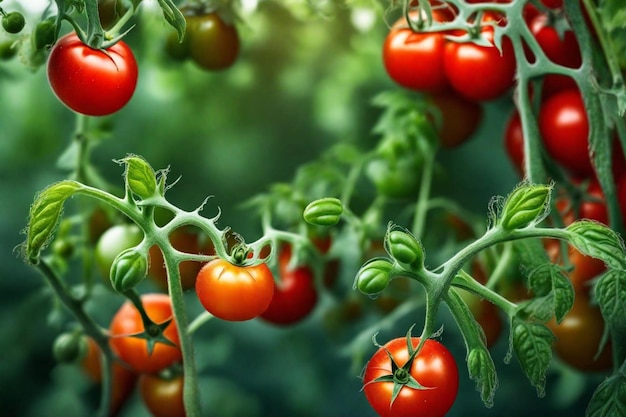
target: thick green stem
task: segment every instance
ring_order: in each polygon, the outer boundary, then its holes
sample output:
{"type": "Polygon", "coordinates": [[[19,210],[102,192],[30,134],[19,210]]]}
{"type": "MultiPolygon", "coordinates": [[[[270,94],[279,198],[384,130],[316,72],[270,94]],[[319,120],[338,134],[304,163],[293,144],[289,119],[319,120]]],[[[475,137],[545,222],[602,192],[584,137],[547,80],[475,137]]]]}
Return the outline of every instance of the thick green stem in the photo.
{"type": "Polygon", "coordinates": [[[428,212],[433,170],[435,154],[433,153],[427,155],[424,160],[421,179],[420,187],[416,206],[413,220],[412,233],[420,240],[422,239],[427,216],[428,212]]]}

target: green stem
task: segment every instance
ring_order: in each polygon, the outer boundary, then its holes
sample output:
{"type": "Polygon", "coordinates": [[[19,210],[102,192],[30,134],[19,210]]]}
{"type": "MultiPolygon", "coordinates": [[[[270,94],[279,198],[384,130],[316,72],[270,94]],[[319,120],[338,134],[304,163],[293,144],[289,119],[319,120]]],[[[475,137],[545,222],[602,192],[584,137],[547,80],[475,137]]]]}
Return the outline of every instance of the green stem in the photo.
{"type": "Polygon", "coordinates": [[[177,326],[181,350],[183,359],[184,389],[183,395],[186,414],[187,417],[202,417],[199,393],[197,375],[194,356],[194,351],[191,334],[188,330],[189,326],[188,318],[185,308],[185,303],[178,263],[175,256],[171,256],[168,252],[169,247],[164,250],[164,256],[168,280],[168,288],[171,299],[174,318],[177,326]]]}
{"type": "Polygon", "coordinates": [[[214,317],[212,314],[207,311],[204,311],[195,318],[189,325],[187,331],[188,334],[191,335],[206,323],[213,319],[214,317]]]}
{"type": "Polygon", "coordinates": [[[460,329],[464,339],[467,351],[478,346],[486,347],[480,327],[473,314],[460,295],[455,290],[449,290],[443,297],[459,328],[460,329]]]}
{"type": "Polygon", "coordinates": [[[416,205],[412,228],[413,234],[420,240],[422,239],[428,211],[430,194],[431,189],[435,154],[433,153],[427,155],[424,160],[421,179],[420,187],[416,205]]]}
{"type": "Polygon", "coordinates": [[[486,286],[481,284],[463,270],[461,270],[455,277],[452,283],[453,286],[465,289],[494,304],[510,316],[516,311],[517,305],[486,286]]]}

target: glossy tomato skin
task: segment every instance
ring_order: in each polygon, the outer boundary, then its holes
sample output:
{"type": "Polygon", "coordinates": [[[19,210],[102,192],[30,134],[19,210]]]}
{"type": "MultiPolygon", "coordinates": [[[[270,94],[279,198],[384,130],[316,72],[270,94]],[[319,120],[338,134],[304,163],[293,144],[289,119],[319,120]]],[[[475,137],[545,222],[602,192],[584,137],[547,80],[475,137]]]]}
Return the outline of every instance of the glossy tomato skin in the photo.
{"type": "Polygon", "coordinates": [[[50,86],[61,102],[76,112],[91,116],[105,116],[116,112],[125,106],[131,99],[136,87],[138,76],[138,70],[137,63],[131,50],[124,41],[119,41],[105,51],[93,49],[86,45],[72,32],[60,38],[51,50],[47,65],[47,73],[50,86]]]}
{"type": "Polygon", "coordinates": [[[299,265],[294,268],[289,265],[292,255],[292,251],[290,246],[286,245],[281,248],[278,257],[279,279],[276,286],[273,297],[269,306],[260,316],[264,320],[268,322],[280,325],[287,325],[299,322],[311,314],[317,303],[318,295],[315,283],[315,276],[313,271],[308,265],[299,265]]]}
{"type": "Polygon", "coordinates": [[[143,402],[153,417],[186,417],[183,399],[183,393],[184,379],[182,375],[175,376],[171,378],[162,378],[161,376],[152,374],[144,374],[140,376],[138,383],[141,397],[143,402]]]}
{"type": "MultiPolygon", "coordinates": [[[[138,375],[133,371],[123,366],[115,360],[112,365],[111,397],[109,405],[111,416],[117,415],[132,394],[136,385],[138,375]]],[[[81,361],[81,367],[90,380],[97,384],[102,384],[101,351],[93,339],[87,337],[87,344],[88,348],[85,356],[81,361]]]]}
{"type": "Polygon", "coordinates": [[[170,297],[166,294],[149,293],[141,296],[142,303],[147,314],[154,323],[159,324],[172,320],[163,332],[163,336],[174,344],[174,347],[163,343],[156,343],[150,355],[148,351],[146,339],[128,336],[144,332],[144,326],[139,312],[130,301],[125,302],[113,317],[109,328],[111,336],[110,341],[110,346],[123,362],[127,363],[134,371],[141,373],[156,373],[182,360],[182,354],[179,346],[180,342],[176,323],[173,319],[172,307],[170,297]]]}
{"type": "MultiPolygon", "coordinates": [[[[391,340],[387,343],[374,354],[366,365],[363,380],[365,396],[372,407],[381,417],[441,417],[445,415],[454,403],[458,391],[459,381],[458,369],[454,358],[447,348],[437,341],[430,339],[426,341],[422,349],[413,362],[410,372],[420,385],[431,389],[417,390],[404,386],[390,408],[393,386],[393,382],[373,382],[376,378],[391,374],[392,366],[389,354],[393,357],[399,367],[403,366],[408,361],[407,339],[403,337],[391,340]]],[[[419,338],[413,337],[410,341],[415,348],[418,344],[419,338]]]]}
{"type": "MultiPolygon", "coordinates": [[[[449,88],[447,79],[443,70],[443,58],[446,41],[444,33],[435,32],[431,33],[423,33],[415,32],[409,27],[405,18],[400,18],[392,27],[385,39],[383,46],[383,62],[386,70],[391,79],[399,85],[408,89],[426,92],[443,92],[449,88]]],[[[442,22],[448,20],[448,16],[440,10],[434,9],[432,15],[434,21],[442,22]]]]}
{"type": "Polygon", "coordinates": [[[583,100],[578,90],[567,90],[555,94],[542,103],[539,113],[539,127],[542,139],[547,151],[554,161],[566,168],[574,175],[582,177],[590,177],[595,175],[589,154],[588,145],[589,125],[583,100]]]}
{"type": "Polygon", "coordinates": [[[599,308],[590,304],[589,298],[583,294],[577,293],[575,298],[573,307],[559,325],[553,318],[547,325],[556,337],[553,346],[556,355],[565,363],[578,370],[585,372],[600,372],[609,370],[612,365],[612,359],[610,343],[605,346],[596,360],[595,356],[598,351],[603,334],[605,324],[599,308]]]}
{"type": "Polygon", "coordinates": [[[240,47],[240,40],[236,26],[226,23],[218,13],[209,13],[207,14],[186,16],[187,26],[187,47],[191,58],[200,68],[211,71],[222,70],[231,67],[236,61],[239,55],[240,47]]]}
{"type": "Polygon", "coordinates": [[[199,272],[196,281],[196,293],[200,302],[208,312],[221,319],[231,321],[243,321],[252,319],[266,311],[273,297],[275,284],[272,273],[266,264],[262,263],[255,266],[239,266],[222,259],[214,259],[203,266],[199,272]]]}
{"type": "Polygon", "coordinates": [[[444,70],[450,84],[457,93],[471,101],[489,101],[498,98],[507,92],[515,83],[516,63],[512,44],[509,38],[503,37],[502,42],[502,54],[493,44],[493,29],[486,26],[482,29],[481,34],[492,45],[488,46],[478,45],[472,42],[456,42],[450,41],[446,44],[444,56],[444,70]]]}

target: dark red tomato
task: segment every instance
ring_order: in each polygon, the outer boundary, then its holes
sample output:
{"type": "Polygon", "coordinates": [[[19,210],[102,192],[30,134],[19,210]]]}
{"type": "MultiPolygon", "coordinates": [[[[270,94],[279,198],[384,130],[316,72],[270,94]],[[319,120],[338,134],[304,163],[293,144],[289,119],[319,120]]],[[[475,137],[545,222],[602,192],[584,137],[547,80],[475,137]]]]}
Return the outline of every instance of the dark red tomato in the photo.
{"type": "Polygon", "coordinates": [[[278,260],[279,278],[270,305],[260,317],[266,321],[276,324],[283,325],[287,325],[299,322],[311,314],[317,303],[318,295],[315,283],[315,278],[313,270],[308,265],[301,265],[294,268],[289,265],[292,255],[292,250],[289,245],[285,245],[281,249],[278,255],[278,260]]]}
{"type": "Polygon", "coordinates": [[[146,407],[150,412],[153,417],[186,417],[183,399],[183,393],[184,379],[182,375],[177,376],[170,378],[164,378],[158,375],[152,374],[142,374],[139,379],[139,388],[141,397],[146,407]]]}
{"type": "Polygon", "coordinates": [[[595,357],[599,349],[603,335],[605,324],[599,308],[590,304],[589,298],[583,294],[576,294],[573,307],[559,325],[553,318],[547,325],[556,337],[553,346],[556,355],[565,363],[580,371],[589,372],[598,372],[610,370],[612,364],[611,346],[608,342],[596,360],[595,357]]]}
{"type": "Polygon", "coordinates": [[[71,109],[79,113],[91,116],[105,116],[116,112],[125,106],[133,96],[138,78],[138,68],[133,53],[126,43],[120,41],[104,51],[93,49],[84,44],[73,31],[59,39],[52,49],[47,64],[47,73],[50,86],[61,102],[71,109]]]}
{"type": "Polygon", "coordinates": [[[273,297],[275,284],[272,273],[268,266],[264,263],[253,266],[241,266],[232,264],[225,260],[219,258],[205,264],[199,272],[196,281],[196,293],[200,302],[208,312],[221,319],[231,321],[244,321],[257,317],[267,309],[273,297]]]}
{"type": "MultiPolygon", "coordinates": [[[[137,381],[138,375],[133,371],[123,366],[118,362],[112,362],[111,397],[109,407],[111,416],[117,415],[132,394],[137,381]]],[[[93,339],[87,338],[87,353],[81,362],[81,366],[84,372],[95,384],[102,384],[101,351],[93,339]]]]}
{"type": "MultiPolygon", "coordinates": [[[[550,17],[546,14],[539,14],[530,21],[529,26],[531,31],[547,58],[556,64],[571,68],[579,68],[582,63],[582,59],[579,45],[576,36],[572,30],[565,30],[563,34],[558,33],[556,28],[550,25],[550,17]]],[[[551,95],[559,91],[576,88],[576,82],[571,78],[566,76],[554,74],[547,74],[544,78],[542,93],[544,97],[551,95]]]]}
{"type": "MultiPolygon", "coordinates": [[[[183,227],[177,229],[170,234],[169,240],[173,248],[179,251],[192,254],[204,254],[209,255],[214,254],[213,247],[209,239],[205,245],[200,238],[200,234],[189,228],[183,227]]],[[[164,290],[168,289],[168,277],[164,262],[163,252],[156,246],[152,246],[149,251],[149,264],[148,275],[158,287],[164,290]]],[[[179,272],[183,289],[186,290],[194,288],[197,275],[203,264],[199,262],[191,261],[184,261],[179,264],[179,272]]]]}
{"type": "Polygon", "coordinates": [[[540,0],[542,4],[549,8],[555,9],[562,8],[563,6],[563,0],[540,0]]]}
{"type": "Polygon", "coordinates": [[[455,94],[450,93],[446,94],[438,94],[431,97],[432,100],[441,113],[442,118],[442,122],[438,129],[441,146],[444,148],[454,148],[466,142],[473,134],[482,120],[483,114],[483,110],[481,105],[475,102],[469,101],[455,94]]]}
{"type": "MultiPolygon", "coordinates": [[[[441,92],[448,89],[448,81],[443,70],[444,56],[444,48],[446,43],[445,34],[440,32],[424,33],[415,32],[408,26],[405,18],[401,18],[393,25],[384,42],[382,55],[385,68],[390,78],[400,86],[414,90],[428,92],[441,92]]],[[[442,22],[449,20],[449,16],[438,9],[434,9],[432,14],[433,20],[437,22],[442,22]]]]}
{"type": "Polygon", "coordinates": [[[525,171],[524,142],[524,137],[523,130],[519,114],[516,110],[509,120],[505,128],[504,143],[506,152],[513,165],[521,176],[523,176],[525,171]]]}
{"type": "Polygon", "coordinates": [[[141,298],[144,309],[149,318],[156,324],[162,324],[171,319],[169,324],[163,332],[163,336],[174,344],[174,346],[157,342],[151,352],[148,351],[148,343],[146,339],[131,336],[144,332],[145,330],[141,315],[134,305],[129,301],[125,302],[114,316],[110,324],[110,345],[112,349],[119,357],[124,362],[137,372],[144,373],[156,373],[182,360],[182,355],[179,345],[179,337],[176,323],[173,319],[171,300],[167,294],[154,294],[143,294],[141,298]]]}
{"type": "MultiPolygon", "coordinates": [[[[502,54],[493,44],[493,28],[486,26],[481,31],[481,36],[492,44],[488,46],[481,46],[471,42],[447,42],[444,55],[444,70],[450,84],[460,95],[471,101],[486,101],[495,99],[503,95],[513,86],[515,81],[516,65],[512,44],[509,38],[503,37],[502,42],[502,54]]],[[[485,19],[495,19],[487,14],[485,19]]]]}
{"type": "MultiPolygon", "coordinates": [[[[459,379],[458,369],[453,356],[445,346],[434,340],[430,339],[426,341],[422,349],[414,359],[409,371],[411,376],[426,389],[414,389],[403,385],[395,401],[391,402],[395,382],[375,382],[378,377],[392,375],[400,377],[399,372],[394,375],[392,360],[401,368],[408,362],[409,356],[406,337],[400,337],[388,342],[374,354],[366,365],[363,377],[364,391],[366,398],[374,410],[382,417],[441,417],[445,415],[454,403],[458,391],[459,379]]],[[[410,341],[414,349],[418,344],[420,339],[414,336],[410,341]]]]}
{"type": "Polygon", "coordinates": [[[187,42],[189,55],[196,64],[203,69],[212,71],[225,69],[232,66],[236,62],[240,49],[240,42],[237,28],[233,25],[228,23],[217,13],[206,14],[187,16],[187,42]]]}
{"type": "Polygon", "coordinates": [[[588,138],[589,128],[586,112],[582,98],[578,90],[567,90],[555,94],[542,103],[539,113],[539,127],[545,148],[554,161],[563,166],[573,174],[582,177],[590,177],[594,175],[593,167],[591,162],[588,148],[589,144],[588,138]]]}

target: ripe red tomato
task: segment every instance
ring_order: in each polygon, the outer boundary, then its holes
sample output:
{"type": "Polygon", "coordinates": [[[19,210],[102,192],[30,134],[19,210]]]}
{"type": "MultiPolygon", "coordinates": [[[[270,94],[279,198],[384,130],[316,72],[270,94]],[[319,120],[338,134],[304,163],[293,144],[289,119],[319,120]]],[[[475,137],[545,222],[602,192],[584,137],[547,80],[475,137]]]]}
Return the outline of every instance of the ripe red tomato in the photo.
{"type": "MultiPolygon", "coordinates": [[[[214,254],[212,243],[208,238],[206,242],[201,242],[200,235],[190,228],[183,227],[175,230],[170,234],[169,238],[170,242],[175,249],[179,251],[194,254],[205,254],[209,255],[214,254]]],[[[164,263],[164,259],[162,251],[156,246],[152,246],[149,251],[150,265],[149,263],[148,275],[157,286],[166,291],[168,287],[168,278],[164,263]]],[[[184,261],[179,264],[179,272],[183,289],[186,290],[194,288],[197,275],[202,266],[202,263],[193,261],[184,261]]]]}
{"type": "Polygon", "coordinates": [[[554,161],[563,166],[573,174],[582,177],[590,177],[594,175],[594,170],[590,158],[588,148],[589,144],[588,140],[589,130],[587,115],[582,98],[578,90],[567,90],[554,94],[542,103],[539,113],[539,127],[545,148],[554,161]]]}
{"type": "Polygon", "coordinates": [[[442,123],[439,127],[439,135],[440,143],[443,148],[453,148],[459,146],[469,139],[476,130],[482,119],[483,115],[483,109],[481,105],[475,102],[469,101],[456,94],[448,93],[433,95],[431,98],[435,105],[441,113],[442,119],[442,123]]]}
{"type": "Polygon", "coordinates": [[[51,50],[47,65],[47,73],[50,86],[61,102],[74,111],[91,116],[102,116],[114,113],[124,107],[129,101],[134,93],[138,77],[138,67],[132,51],[125,42],[120,41],[104,51],[93,49],[85,44],[72,32],[60,38],[51,50]]]}
{"type": "MultiPolygon", "coordinates": [[[[427,389],[421,390],[403,386],[393,404],[391,401],[394,382],[375,382],[377,378],[393,374],[392,358],[399,367],[405,366],[409,358],[407,340],[404,336],[388,342],[374,354],[366,365],[363,377],[364,390],[367,400],[381,417],[441,417],[445,415],[454,403],[458,391],[459,379],[458,369],[453,356],[445,346],[434,340],[430,339],[426,341],[422,349],[415,358],[410,369],[410,374],[416,381],[427,389]]],[[[417,346],[420,339],[412,336],[411,341],[413,347],[417,346]]],[[[395,372],[398,377],[400,372],[395,372]]]]}
{"type": "Polygon", "coordinates": [[[269,306],[274,293],[274,279],[271,271],[266,264],[262,263],[255,266],[239,266],[222,259],[216,259],[205,264],[199,272],[196,281],[196,292],[199,300],[206,310],[215,316],[224,320],[235,321],[242,321],[254,318],[263,313],[269,306]]]}
{"type": "Polygon", "coordinates": [[[289,264],[292,256],[292,250],[289,245],[285,245],[281,249],[278,255],[279,282],[277,282],[273,297],[269,306],[260,316],[264,320],[275,324],[284,325],[292,324],[301,321],[311,313],[317,304],[318,295],[315,283],[315,278],[313,270],[308,265],[301,265],[291,269],[289,264]]]}
{"type": "Polygon", "coordinates": [[[239,55],[240,43],[238,32],[236,26],[228,23],[216,12],[203,14],[187,16],[187,39],[189,55],[194,62],[201,68],[212,71],[225,69],[232,66],[239,55]]]}
{"type": "Polygon", "coordinates": [[[603,334],[605,324],[599,308],[590,304],[588,297],[577,292],[573,307],[560,324],[553,319],[546,324],[552,331],[556,338],[553,345],[555,353],[562,361],[578,370],[588,372],[596,372],[609,370],[612,365],[611,347],[609,342],[604,348],[597,359],[593,359],[598,351],[603,334]]]}
{"type": "MultiPolygon", "coordinates": [[[[131,396],[137,381],[137,374],[131,370],[123,366],[118,362],[113,362],[112,367],[111,396],[109,407],[112,416],[117,415],[130,396],[131,396]]],[[[81,362],[81,366],[84,372],[94,383],[101,384],[102,380],[101,355],[101,351],[93,339],[87,337],[87,353],[81,362]]]]}
{"type": "Polygon", "coordinates": [[[504,142],[506,152],[514,167],[521,176],[523,176],[525,171],[524,142],[524,136],[520,117],[518,112],[516,110],[508,121],[505,129],[504,142]]]}
{"type": "Polygon", "coordinates": [[[142,374],[139,379],[139,384],[140,394],[144,404],[153,417],[186,417],[183,399],[183,393],[184,377],[180,375],[170,378],[164,378],[158,375],[150,374],[142,374]]]}
{"type": "MultiPolygon", "coordinates": [[[[454,90],[467,99],[473,101],[486,101],[495,99],[503,95],[513,86],[515,81],[516,64],[511,40],[505,37],[502,40],[502,54],[494,45],[486,46],[481,46],[471,42],[447,42],[444,54],[444,70],[448,80],[454,90]]],[[[493,27],[485,26],[481,31],[481,35],[489,42],[493,44],[493,27]]],[[[485,20],[497,20],[495,16],[485,13],[485,20]]]]}
{"type": "Polygon", "coordinates": [[[110,324],[110,344],[112,349],[119,357],[123,361],[136,371],[142,373],[155,373],[168,367],[182,360],[182,355],[179,345],[179,338],[177,326],[173,318],[171,300],[167,294],[145,294],[140,297],[147,316],[156,324],[161,324],[171,319],[170,323],[163,332],[163,336],[176,346],[172,346],[162,343],[156,343],[151,353],[148,352],[148,340],[131,336],[145,331],[144,326],[140,313],[130,301],[125,302],[114,316],[110,324]]]}
{"type": "MultiPolygon", "coordinates": [[[[445,34],[440,32],[424,33],[414,32],[408,25],[405,18],[400,18],[392,27],[387,36],[383,45],[383,62],[386,70],[391,79],[401,86],[414,90],[428,92],[441,92],[448,89],[448,83],[443,68],[444,47],[446,43],[445,34]]],[[[449,16],[440,9],[434,9],[432,15],[433,21],[442,22],[449,20],[449,16]]]]}
{"type": "MultiPolygon", "coordinates": [[[[530,29],[547,58],[556,64],[571,68],[579,68],[582,63],[582,59],[579,45],[576,36],[572,30],[565,30],[564,33],[558,33],[556,28],[550,25],[550,19],[548,15],[542,13],[534,17],[529,24],[530,29]]],[[[559,91],[576,88],[576,82],[571,78],[563,75],[553,74],[547,74],[544,78],[542,93],[546,97],[559,91]]]]}

